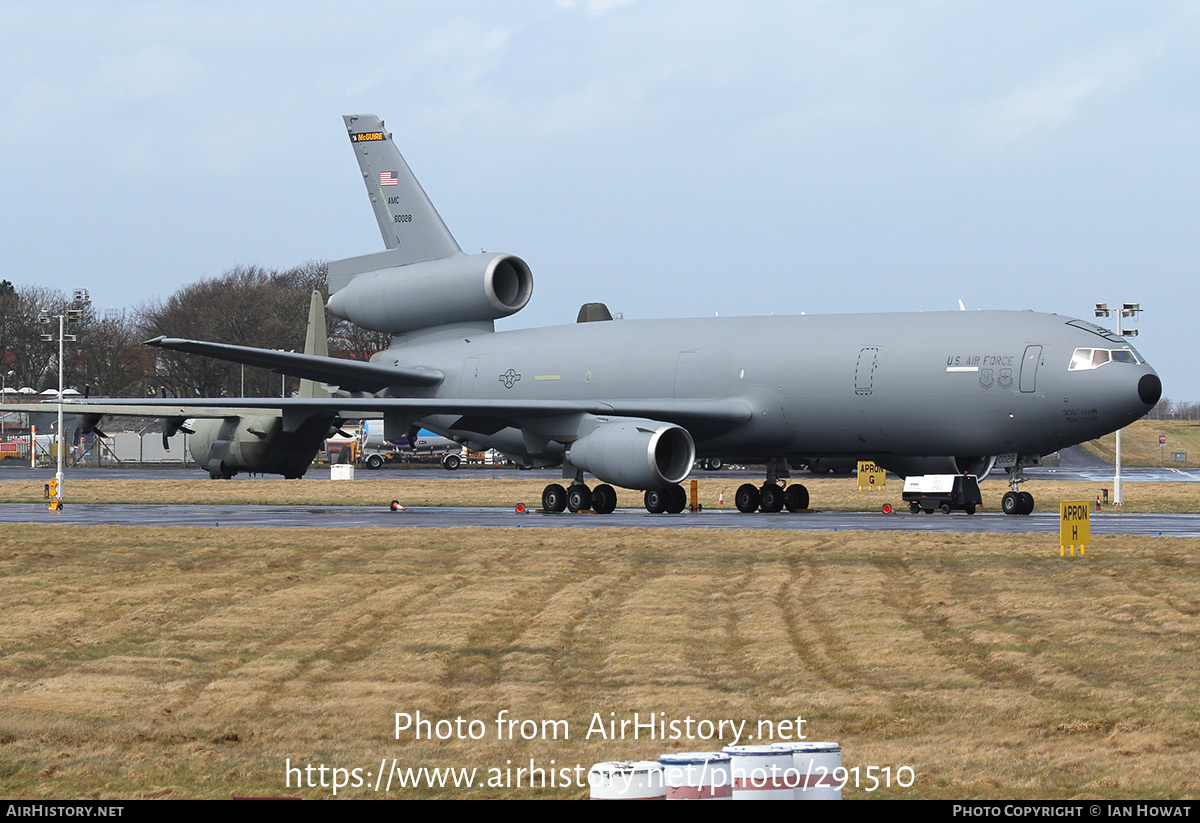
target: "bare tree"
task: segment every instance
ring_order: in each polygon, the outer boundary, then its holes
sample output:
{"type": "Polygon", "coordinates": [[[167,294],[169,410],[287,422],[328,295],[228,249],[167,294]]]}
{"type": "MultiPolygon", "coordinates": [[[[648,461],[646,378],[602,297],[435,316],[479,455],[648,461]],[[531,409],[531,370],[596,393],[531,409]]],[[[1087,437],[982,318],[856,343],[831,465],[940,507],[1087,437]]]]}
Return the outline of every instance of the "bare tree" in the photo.
{"type": "MultiPolygon", "coordinates": [[[[157,336],[192,338],[261,348],[302,351],[311,291],[324,285],[325,263],[311,262],[281,272],[254,266],[238,266],[219,276],[186,286],[167,299],[140,307],[138,328],[145,339],[157,336]]],[[[265,370],[169,351],[157,352],[157,382],[168,395],[181,397],[202,396],[279,396],[285,385],[280,376],[265,370]]],[[[287,391],[295,389],[295,380],[287,381],[287,391]]]]}

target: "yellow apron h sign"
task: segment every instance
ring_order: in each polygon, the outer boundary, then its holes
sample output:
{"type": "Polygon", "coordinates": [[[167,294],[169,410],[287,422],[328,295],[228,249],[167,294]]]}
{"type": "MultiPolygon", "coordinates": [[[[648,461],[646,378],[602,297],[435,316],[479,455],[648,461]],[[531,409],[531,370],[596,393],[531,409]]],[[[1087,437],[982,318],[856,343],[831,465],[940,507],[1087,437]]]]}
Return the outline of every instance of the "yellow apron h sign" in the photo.
{"type": "Polygon", "coordinates": [[[1090,541],[1090,503],[1086,501],[1069,501],[1060,503],[1060,556],[1064,556],[1068,546],[1073,556],[1075,546],[1079,546],[1081,555],[1085,553],[1086,546],[1090,541]]]}

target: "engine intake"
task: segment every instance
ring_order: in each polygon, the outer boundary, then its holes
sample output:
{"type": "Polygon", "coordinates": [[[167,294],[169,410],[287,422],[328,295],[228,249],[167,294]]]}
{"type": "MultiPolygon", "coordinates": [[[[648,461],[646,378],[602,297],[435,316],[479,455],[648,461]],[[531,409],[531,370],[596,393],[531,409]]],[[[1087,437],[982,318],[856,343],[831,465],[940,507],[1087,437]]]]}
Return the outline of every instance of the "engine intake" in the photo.
{"type": "Polygon", "coordinates": [[[627,488],[642,489],[657,489],[680,483],[688,476],[695,459],[695,447],[689,432],[680,426],[645,419],[614,418],[599,424],[595,430],[571,444],[566,457],[569,463],[594,475],[602,481],[627,488]]]}
{"type": "Polygon", "coordinates": [[[328,307],[332,313],[359,326],[395,334],[432,327],[494,320],[516,313],[527,304],[532,294],[533,280],[529,266],[520,258],[503,252],[473,255],[459,254],[451,257],[360,273],[330,297],[328,307]]]}

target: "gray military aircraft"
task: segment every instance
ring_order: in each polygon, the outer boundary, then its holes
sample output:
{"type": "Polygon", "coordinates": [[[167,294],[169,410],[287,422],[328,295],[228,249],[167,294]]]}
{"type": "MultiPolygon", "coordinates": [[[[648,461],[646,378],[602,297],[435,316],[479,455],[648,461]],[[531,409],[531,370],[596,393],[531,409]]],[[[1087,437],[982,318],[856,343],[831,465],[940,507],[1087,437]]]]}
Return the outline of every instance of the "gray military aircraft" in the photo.
{"type": "Polygon", "coordinates": [[[392,345],[367,363],[185,339],[156,338],[149,345],[258,366],[323,383],[335,396],[261,401],[280,410],[283,432],[326,426],[331,418],[381,414],[389,440],[416,424],[479,449],[493,447],[530,465],[563,464],[567,487],[550,483],[543,492],[543,508],[611,512],[618,503],[614,486],[641,490],[649,512],[680,512],[686,503],[681,485],[697,458],[765,462],[765,484],[745,484],[736,495],[741,512],[806,509],[810,498],[804,485],[785,486],[789,464],[869,459],[899,474],[966,472],[982,477],[997,465],[1009,470],[1012,489],[1003,499],[1006,513],[1029,513],[1034,499],[1019,489],[1023,468],[1047,453],[1103,435],[1141,418],[1162,395],[1158,375],[1126,340],[1090,322],[1027,310],[611,321],[606,311],[582,311],[575,325],[497,332],[493,322],[526,306],[534,284],[528,264],[510,253],[463,254],[377,116],[355,115],[343,118],[387,250],[334,262],[329,265],[329,310],[352,323],[392,334],[392,345]],[[602,482],[589,489],[586,473],[602,482]]]}
{"type": "MultiPolygon", "coordinates": [[[[159,417],[163,419],[163,444],[166,449],[169,438],[182,431],[190,435],[188,446],[194,461],[216,479],[228,479],[240,472],[281,474],[286,478],[302,477],[325,442],[345,421],[333,410],[308,416],[296,427],[284,427],[281,399],[265,398],[250,407],[244,399],[225,398],[215,401],[206,399],[193,402],[179,399],[129,400],[74,400],[63,403],[66,410],[75,413],[77,434],[99,432],[104,417],[159,417]]],[[[305,353],[312,356],[328,356],[328,347],[323,300],[320,292],[314,291],[310,304],[305,353]]],[[[310,399],[328,399],[331,394],[310,380],[301,380],[298,397],[310,399]]],[[[8,404],[6,410],[32,412],[45,411],[56,404],[8,404]]],[[[377,416],[366,412],[357,418],[377,416]]]]}

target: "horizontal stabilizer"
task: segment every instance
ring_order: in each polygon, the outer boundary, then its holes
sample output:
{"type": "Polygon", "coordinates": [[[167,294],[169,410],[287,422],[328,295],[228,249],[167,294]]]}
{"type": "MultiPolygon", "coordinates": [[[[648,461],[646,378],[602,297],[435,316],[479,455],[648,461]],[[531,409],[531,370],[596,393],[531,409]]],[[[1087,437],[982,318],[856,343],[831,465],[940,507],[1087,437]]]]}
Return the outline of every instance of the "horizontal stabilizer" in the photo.
{"type": "Polygon", "coordinates": [[[445,377],[440,371],[386,366],[359,361],[185,339],[159,337],[146,341],[146,345],[210,357],[226,361],[264,368],[279,373],[337,386],[344,390],[374,392],[393,386],[424,387],[440,384],[445,377]]]}

